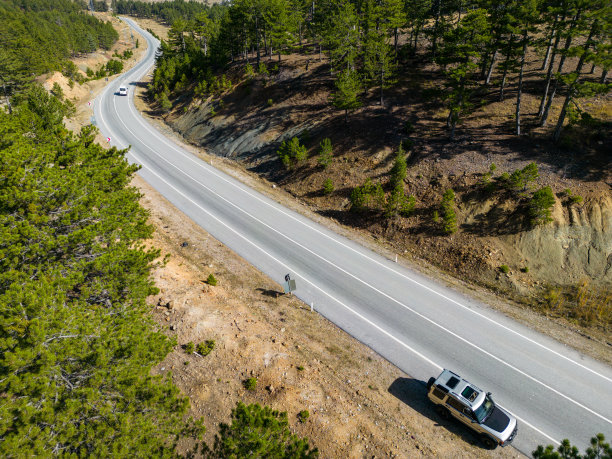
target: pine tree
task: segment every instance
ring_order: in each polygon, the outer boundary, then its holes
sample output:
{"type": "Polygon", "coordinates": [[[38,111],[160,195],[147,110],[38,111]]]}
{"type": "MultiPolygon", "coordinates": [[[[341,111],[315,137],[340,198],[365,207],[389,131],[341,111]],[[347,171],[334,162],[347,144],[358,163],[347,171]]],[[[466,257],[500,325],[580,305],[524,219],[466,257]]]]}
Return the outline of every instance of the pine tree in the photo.
{"type": "Polygon", "coordinates": [[[332,105],[337,108],[345,111],[345,122],[348,122],[348,112],[362,106],[358,96],[360,91],[360,84],[356,72],[352,71],[343,71],[339,76],[335,83],[336,89],[332,96],[332,105]]]}
{"type": "Polygon", "coordinates": [[[207,455],[212,458],[225,457],[263,457],[307,459],[318,457],[318,450],[310,448],[307,439],[298,437],[289,431],[287,413],[273,410],[269,407],[256,404],[248,405],[238,402],[236,408],[232,410],[232,421],[230,425],[221,423],[219,433],[215,438],[214,449],[207,455]]]}
{"type": "Polygon", "coordinates": [[[404,181],[406,177],[407,171],[407,166],[405,154],[402,146],[400,143],[393,166],[390,172],[390,178],[389,180],[391,188],[394,189],[400,186],[403,188],[404,181]]]}

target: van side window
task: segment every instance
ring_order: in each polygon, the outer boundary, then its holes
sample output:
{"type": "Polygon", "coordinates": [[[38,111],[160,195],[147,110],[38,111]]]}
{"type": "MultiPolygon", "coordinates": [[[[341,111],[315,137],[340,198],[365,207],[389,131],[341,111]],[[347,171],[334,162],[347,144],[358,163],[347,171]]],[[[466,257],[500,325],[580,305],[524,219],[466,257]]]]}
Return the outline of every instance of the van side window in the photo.
{"type": "Polygon", "coordinates": [[[445,392],[441,390],[437,387],[434,387],[434,389],[432,393],[433,396],[441,400],[444,398],[445,394],[445,392]]]}
{"type": "Polygon", "coordinates": [[[461,412],[462,412],[465,407],[465,405],[459,401],[451,397],[449,397],[447,401],[447,404],[453,408],[461,412]]]}

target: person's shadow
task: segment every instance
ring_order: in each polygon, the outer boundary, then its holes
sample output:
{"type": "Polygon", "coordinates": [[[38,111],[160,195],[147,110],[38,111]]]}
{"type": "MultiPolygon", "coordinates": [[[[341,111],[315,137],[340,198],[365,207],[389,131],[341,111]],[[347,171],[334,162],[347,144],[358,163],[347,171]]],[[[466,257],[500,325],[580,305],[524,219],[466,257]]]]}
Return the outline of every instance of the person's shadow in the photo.
{"type": "Polygon", "coordinates": [[[463,425],[460,421],[452,419],[447,421],[435,412],[435,406],[427,397],[426,382],[410,378],[406,378],[400,377],[395,380],[388,389],[389,393],[416,411],[434,421],[437,427],[440,426],[462,438],[466,442],[479,447],[483,446],[478,436],[470,429],[463,425]]]}

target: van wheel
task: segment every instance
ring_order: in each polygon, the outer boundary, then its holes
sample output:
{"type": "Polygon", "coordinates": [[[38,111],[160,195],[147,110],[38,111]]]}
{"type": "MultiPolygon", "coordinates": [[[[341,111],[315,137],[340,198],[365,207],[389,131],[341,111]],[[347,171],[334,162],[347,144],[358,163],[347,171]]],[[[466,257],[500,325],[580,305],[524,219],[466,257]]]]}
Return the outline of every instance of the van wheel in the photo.
{"type": "Polygon", "coordinates": [[[483,444],[487,449],[491,450],[495,449],[498,445],[498,444],[495,440],[490,437],[486,435],[481,435],[481,440],[483,444]]]}
{"type": "Polygon", "coordinates": [[[435,411],[437,412],[439,416],[446,420],[449,420],[451,417],[451,415],[448,409],[441,405],[436,405],[435,411]]]}
{"type": "Polygon", "coordinates": [[[428,391],[430,390],[434,382],[435,382],[435,378],[434,377],[430,377],[426,385],[428,391]]]}

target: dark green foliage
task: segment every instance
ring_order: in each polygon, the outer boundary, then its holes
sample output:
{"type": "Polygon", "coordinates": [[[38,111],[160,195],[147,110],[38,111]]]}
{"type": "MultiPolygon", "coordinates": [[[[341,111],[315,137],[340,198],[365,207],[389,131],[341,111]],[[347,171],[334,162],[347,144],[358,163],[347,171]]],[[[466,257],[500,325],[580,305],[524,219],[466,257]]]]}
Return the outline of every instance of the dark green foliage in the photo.
{"type": "Polygon", "coordinates": [[[371,206],[375,208],[379,208],[383,206],[384,202],[384,192],[380,183],[375,184],[368,178],[364,185],[356,187],[353,189],[350,196],[351,206],[350,210],[358,212],[364,210],[368,207],[371,206]]]}
{"type": "Polygon", "coordinates": [[[505,274],[509,273],[510,269],[508,265],[501,265],[499,268],[501,272],[505,274]]]}
{"type": "Polygon", "coordinates": [[[352,71],[343,71],[338,78],[336,82],[336,90],[332,96],[332,105],[337,108],[345,111],[345,121],[348,121],[348,112],[356,109],[362,105],[359,99],[359,94],[361,90],[360,83],[356,72],[352,71]]]}
{"type": "Polygon", "coordinates": [[[195,344],[192,342],[190,342],[185,345],[185,352],[188,354],[193,354],[195,350],[195,344]]]}
{"type": "Polygon", "coordinates": [[[172,104],[168,97],[167,93],[166,92],[162,92],[159,97],[159,100],[158,100],[160,107],[163,112],[168,112],[172,108],[172,104]]]}
{"type": "Polygon", "coordinates": [[[410,216],[414,210],[416,200],[414,196],[405,196],[403,185],[400,184],[394,188],[392,192],[387,196],[384,209],[385,217],[390,218],[400,215],[404,217],[410,216]]]}
{"type": "Polygon", "coordinates": [[[553,445],[548,445],[547,447],[539,446],[532,453],[534,459],[612,459],[612,448],[609,444],[605,442],[605,436],[600,433],[591,438],[590,445],[587,449],[584,455],[580,455],[578,448],[572,445],[568,439],[564,439],[555,451],[553,445]]]}
{"type": "Polygon", "coordinates": [[[58,0],[51,2],[44,0],[30,0],[26,1],[8,0],[0,3],[0,33],[2,45],[0,51],[0,81],[9,96],[17,93],[37,76],[50,71],[60,71],[69,66],[69,59],[85,53],[89,53],[101,48],[109,50],[118,38],[118,34],[109,22],[105,23],[86,13],[84,3],[67,0],[58,0]]]}
{"type": "Polygon", "coordinates": [[[207,284],[212,286],[216,286],[217,284],[217,280],[213,273],[210,273],[206,281],[207,284]]]}
{"type": "Polygon", "coordinates": [[[508,177],[507,181],[507,185],[508,189],[515,191],[526,191],[529,185],[536,180],[539,176],[537,165],[534,163],[530,163],[522,169],[517,169],[508,177]]]}
{"type": "Polygon", "coordinates": [[[214,340],[206,340],[206,341],[197,345],[196,350],[197,353],[203,356],[207,356],[215,348],[215,344],[216,344],[214,340]]]}
{"type": "Polygon", "coordinates": [[[323,187],[323,192],[325,195],[329,195],[332,194],[335,188],[333,182],[331,178],[327,178],[324,182],[323,187]]]}
{"type": "Polygon", "coordinates": [[[111,75],[117,74],[122,72],[123,70],[123,63],[119,60],[110,59],[106,64],[105,68],[108,74],[111,75]]]}
{"type": "Polygon", "coordinates": [[[302,423],[306,422],[306,421],[309,417],[309,411],[307,410],[303,410],[299,412],[297,416],[299,421],[302,423]]]}
{"type": "Polygon", "coordinates": [[[457,231],[457,225],[456,216],[454,208],[454,204],[455,194],[453,190],[449,189],[444,193],[441,205],[441,209],[443,221],[443,229],[446,234],[451,234],[457,231]]]}
{"type": "Polygon", "coordinates": [[[243,386],[246,390],[253,391],[256,389],[257,385],[257,378],[253,377],[252,377],[245,379],[243,382],[243,386]]]}
{"type": "Polygon", "coordinates": [[[109,457],[173,457],[178,436],[202,433],[201,425],[183,421],[188,404],[168,377],[152,376],[151,369],[162,361],[175,345],[154,324],[146,297],[157,292],[149,273],[160,252],[145,245],[153,230],[147,223],[147,212],[139,206],[140,193],[129,185],[137,168],[125,160],[126,150],[104,149],[94,142],[97,130],[88,125],[77,136],[60,125],[65,108],[55,97],[36,90],[9,114],[0,110],[0,292],[0,394],[0,457],[50,457],[54,455],[109,457]]]}
{"type": "Polygon", "coordinates": [[[289,431],[287,413],[273,410],[268,406],[262,408],[259,404],[247,405],[240,402],[232,412],[232,425],[221,424],[219,433],[215,438],[214,450],[210,452],[210,458],[240,458],[244,457],[290,459],[309,459],[318,457],[318,451],[309,447],[307,439],[298,437],[289,431]]]}
{"type": "Polygon", "coordinates": [[[545,187],[535,191],[529,203],[529,213],[531,224],[534,226],[547,223],[552,221],[551,215],[555,200],[551,187],[545,187]]]}
{"type": "Polygon", "coordinates": [[[565,189],[564,193],[567,199],[566,204],[569,206],[582,203],[583,199],[582,197],[578,195],[574,195],[570,189],[565,189]]]}
{"type": "Polygon", "coordinates": [[[289,142],[283,141],[277,153],[281,161],[286,168],[290,168],[298,162],[303,161],[307,159],[307,150],[305,146],[301,145],[299,140],[297,137],[293,137],[289,142]]]}
{"type": "Polygon", "coordinates": [[[329,138],[326,138],[321,141],[318,162],[324,169],[328,167],[331,164],[333,156],[333,149],[331,141],[329,138]]]}
{"type": "Polygon", "coordinates": [[[390,172],[390,176],[389,180],[391,188],[395,189],[399,186],[403,187],[404,181],[406,177],[407,171],[407,165],[404,151],[402,145],[399,146],[394,163],[392,168],[390,172]]]}

